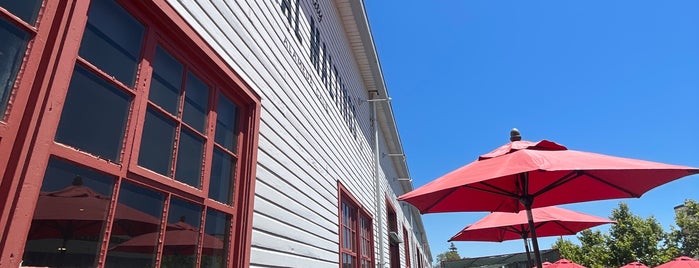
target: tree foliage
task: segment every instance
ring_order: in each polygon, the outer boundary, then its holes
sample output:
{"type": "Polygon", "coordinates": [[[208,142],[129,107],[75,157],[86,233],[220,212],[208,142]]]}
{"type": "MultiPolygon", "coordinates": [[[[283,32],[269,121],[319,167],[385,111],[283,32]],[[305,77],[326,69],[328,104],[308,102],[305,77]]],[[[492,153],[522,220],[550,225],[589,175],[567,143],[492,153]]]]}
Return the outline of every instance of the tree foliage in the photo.
{"type": "Polygon", "coordinates": [[[638,261],[652,267],[661,264],[681,255],[696,256],[699,252],[699,221],[699,204],[693,201],[686,201],[682,210],[678,210],[676,220],[679,229],[673,228],[670,233],[666,233],[654,217],[643,218],[632,213],[626,203],[620,202],[618,207],[611,212],[610,219],[617,222],[610,227],[608,235],[597,231],[585,230],[579,233],[580,246],[569,241],[560,239],[556,241],[553,247],[559,250],[562,256],[575,262],[591,268],[602,267],[619,267],[631,262],[638,261]]]}
{"type": "Polygon", "coordinates": [[[683,204],[675,209],[676,213],[675,220],[679,229],[672,227],[669,236],[671,241],[670,245],[675,247],[678,252],[677,255],[681,255],[693,257],[699,257],[699,204],[693,200],[686,200],[683,204]]]}
{"type": "Polygon", "coordinates": [[[436,258],[437,264],[437,268],[441,262],[445,261],[449,261],[460,260],[461,258],[458,252],[458,250],[454,244],[455,243],[451,243],[449,250],[443,253],[438,254],[436,258]]]}

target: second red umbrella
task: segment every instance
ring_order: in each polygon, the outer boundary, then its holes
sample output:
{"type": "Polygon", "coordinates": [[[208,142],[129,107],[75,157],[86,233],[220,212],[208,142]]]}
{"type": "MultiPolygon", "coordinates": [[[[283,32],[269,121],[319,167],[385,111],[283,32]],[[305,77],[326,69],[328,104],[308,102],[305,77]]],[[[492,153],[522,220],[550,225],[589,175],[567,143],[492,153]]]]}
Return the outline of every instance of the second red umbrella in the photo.
{"type": "MultiPolygon", "coordinates": [[[[490,214],[473,224],[468,226],[452,237],[449,241],[484,241],[499,242],[517,239],[523,239],[525,243],[525,249],[529,263],[531,264],[530,253],[526,239],[530,237],[530,229],[526,212],[515,213],[495,212],[490,214]]],[[[608,219],[590,215],[552,206],[532,209],[532,213],[537,235],[540,237],[550,236],[573,235],[583,230],[604,224],[613,223],[615,222],[608,219]]]]}

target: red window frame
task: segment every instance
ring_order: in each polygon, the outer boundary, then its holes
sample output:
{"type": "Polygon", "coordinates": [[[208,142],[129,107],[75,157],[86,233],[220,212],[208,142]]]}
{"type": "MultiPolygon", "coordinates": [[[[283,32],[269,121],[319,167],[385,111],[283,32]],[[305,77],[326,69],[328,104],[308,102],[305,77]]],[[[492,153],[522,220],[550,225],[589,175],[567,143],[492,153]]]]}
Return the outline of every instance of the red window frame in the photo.
{"type": "Polygon", "coordinates": [[[373,223],[373,219],[367,211],[361,205],[349,192],[346,188],[339,184],[339,191],[338,195],[339,199],[338,210],[339,244],[339,267],[343,267],[344,255],[346,254],[354,257],[354,267],[357,268],[363,267],[361,262],[368,263],[369,267],[374,267],[375,259],[374,261],[373,223]],[[345,236],[345,231],[351,235],[349,242],[345,236]],[[354,246],[351,248],[346,248],[344,243],[349,243],[354,246]],[[353,217],[345,222],[346,216],[353,217]]]}
{"type": "Polygon", "coordinates": [[[410,236],[408,235],[408,231],[407,227],[404,226],[403,229],[403,237],[404,249],[406,261],[406,266],[407,268],[411,267],[411,263],[410,240],[410,236]]]}
{"type": "MultiPolygon", "coordinates": [[[[0,222],[5,226],[0,244],[0,263],[11,265],[20,263],[25,238],[32,220],[32,215],[49,157],[57,157],[126,180],[167,194],[180,196],[204,206],[233,216],[229,236],[232,245],[228,253],[229,265],[242,268],[249,263],[251,239],[255,173],[261,104],[259,97],[165,0],[139,1],[117,0],[131,15],[146,26],[146,36],[143,42],[135,89],[129,88],[112,79],[112,83],[134,97],[123,140],[121,163],[113,163],[55,142],[54,137],[74,67],[78,63],[109,82],[109,76],[77,55],[87,18],[89,1],[76,0],[64,1],[51,1],[45,0],[39,18],[34,39],[30,43],[23,69],[25,73],[33,70],[46,75],[32,76],[18,75],[14,104],[5,123],[0,125],[1,150],[14,152],[9,156],[0,156],[0,167],[7,167],[4,180],[0,182],[0,193],[15,193],[0,201],[0,222]],[[139,138],[144,121],[148,97],[148,87],[152,70],[147,59],[153,58],[155,43],[166,46],[170,52],[176,51],[178,58],[197,68],[195,73],[213,87],[209,94],[209,103],[214,102],[221,92],[238,106],[238,135],[233,205],[224,204],[208,198],[208,181],[214,145],[215,110],[208,111],[204,163],[205,167],[201,177],[202,188],[196,189],[137,166],[139,138]],[[18,133],[25,133],[27,137],[18,138],[16,144],[11,142],[18,133]],[[35,105],[29,105],[28,98],[34,96],[35,105]],[[16,163],[12,168],[6,164],[10,161],[16,163]]],[[[0,16],[13,17],[5,9],[0,9],[0,16]]],[[[102,251],[106,252],[108,244],[103,242],[102,251]]]]}

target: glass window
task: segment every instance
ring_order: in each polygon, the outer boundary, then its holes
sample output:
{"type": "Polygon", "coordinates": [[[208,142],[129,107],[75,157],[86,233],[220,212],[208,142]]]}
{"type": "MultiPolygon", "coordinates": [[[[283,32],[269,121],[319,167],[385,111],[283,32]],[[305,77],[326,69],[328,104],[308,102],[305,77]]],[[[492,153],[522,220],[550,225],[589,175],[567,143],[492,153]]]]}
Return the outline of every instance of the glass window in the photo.
{"type": "MultiPolygon", "coordinates": [[[[22,63],[25,52],[30,35],[28,33],[21,30],[4,19],[0,17],[0,40],[4,40],[0,44],[0,120],[4,120],[3,119],[16,78],[18,72],[22,63]]],[[[2,1],[0,4],[4,7],[6,1],[2,1]]],[[[23,6],[20,4],[13,4],[13,6],[23,6]]]]}
{"type": "Polygon", "coordinates": [[[113,85],[105,81],[79,65],[76,65],[66,98],[55,139],[58,142],[86,151],[95,155],[119,163],[123,139],[131,101],[131,97],[113,85]]]}
{"type": "Polygon", "coordinates": [[[222,203],[232,205],[232,194],[234,189],[235,169],[236,168],[234,160],[231,156],[216,147],[214,150],[211,167],[211,172],[209,188],[209,197],[222,203]]]}
{"type": "Polygon", "coordinates": [[[357,268],[372,267],[373,259],[373,241],[372,220],[356,203],[351,200],[347,194],[343,192],[341,195],[341,203],[340,226],[341,230],[340,237],[341,245],[340,250],[342,255],[340,267],[357,268]]]}
{"type": "Polygon", "coordinates": [[[110,249],[107,253],[106,267],[147,267],[152,266],[155,262],[155,258],[159,236],[159,228],[162,216],[164,201],[164,194],[132,184],[133,183],[123,182],[119,190],[118,201],[110,238],[110,249]]]}
{"type": "MultiPolygon", "coordinates": [[[[25,0],[21,1],[13,0],[0,0],[0,7],[4,8],[14,15],[18,17],[23,20],[29,24],[34,25],[36,21],[38,12],[41,7],[42,0],[25,0]]],[[[6,40],[5,38],[1,40],[6,40]]]]}
{"type": "MultiPolygon", "coordinates": [[[[162,267],[176,267],[180,268],[191,267],[195,267],[197,259],[197,255],[201,216],[203,211],[201,206],[176,198],[171,199],[168,217],[168,227],[165,236],[163,250],[162,267]]],[[[203,248],[204,251],[209,250],[208,247],[217,246],[211,244],[205,236],[203,248]]]]}
{"type": "Polygon", "coordinates": [[[79,55],[108,74],[130,87],[134,85],[135,78],[145,27],[136,20],[120,6],[112,0],[93,0],[90,5],[88,16],[88,20],[80,47],[79,55]]]}
{"type": "Polygon", "coordinates": [[[171,165],[173,154],[173,147],[176,129],[176,123],[150,108],[148,108],[144,125],[138,161],[139,165],[168,177],[171,175],[171,165]]]}
{"type": "Polygon", "coordinates": [[[103,229],[106,225],[114,178],[96,171],[89,169],[55,158],[51,158],[46,169],[40,193],[25,246],[25,251],[23,257],[23,266],[69,267],[91,267],[95,265],[102,239],[103,229]]]}
{"type": "Polygon", "coordinates": [[[180,138],[178,152],[175,179],[179,181],[194,187],[200,188],[200,181],[202,166],[202,162],[204,146],[204,140],[199,137],[194,133],[188,130],[182,130],[180,138]]]}
{"type": "Polygon", "coordinates": [[[209,268],[222,267],[228,267],[228,250],[230,241],[227,234],[230,232],[231,216],[227,214],[222,213],[215,210],[209,209],[206,214],[205,237],[204,243],[207,243],[207,239],[209,239],[210,243],[215,245],[209,249],[203,250],[202,256],[201,267],[209,268]]]}
{"type": "Polygon", "coordinates": [[[217,110],[217,116],[215,136],[215,142],[232,152],[237,153],[237,137],[236,133],[237,117],[237,107],[226,97],[222,94],[219,94],[219,98],[217,110]]]}
{"type": "Polygon", "coordinates": [[[204,133],[204,130],[206,126],[206,109],[208,101],[208,95],[209,89],[207,85],[203,83],[200,79],[191,73],[188,73],[185,92],[185,104],[183,114],[183,121],[200,132],[204,133]]]}
{"type": "Polygon", "coordinates": [[[184,68],[182,64],[175,59],[167,52],[158,46],[156,50],[155,59],[153,65],[153,80],[152,78],[149,94],[149,100],[174,116],[178,115],[180,92],[184,68]]]}

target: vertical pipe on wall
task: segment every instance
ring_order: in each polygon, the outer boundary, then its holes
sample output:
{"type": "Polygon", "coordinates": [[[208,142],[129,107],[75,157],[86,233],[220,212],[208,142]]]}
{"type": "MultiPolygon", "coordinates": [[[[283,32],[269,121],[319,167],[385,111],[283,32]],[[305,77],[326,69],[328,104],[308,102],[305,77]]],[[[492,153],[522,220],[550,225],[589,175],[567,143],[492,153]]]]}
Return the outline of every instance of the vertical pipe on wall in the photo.
{"type": "Polygon", "coordinates": [[[372,103],[372,126],[374,130],[374,163],[375,203],[377,222],[377,230],[379,238],[379,248],[378,252],[379,256],[379,260],[377,267],[381,268],[384,267],[384,242],[382,216],[383,211],[380,200],[382,191],[381,182],[379,174],[380,165],[379,138],[379,132],[377,118],[376,102],[381,101],[389,101],[390,97],[385,99],[371,99],[367,101],[372,103]]]}

